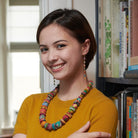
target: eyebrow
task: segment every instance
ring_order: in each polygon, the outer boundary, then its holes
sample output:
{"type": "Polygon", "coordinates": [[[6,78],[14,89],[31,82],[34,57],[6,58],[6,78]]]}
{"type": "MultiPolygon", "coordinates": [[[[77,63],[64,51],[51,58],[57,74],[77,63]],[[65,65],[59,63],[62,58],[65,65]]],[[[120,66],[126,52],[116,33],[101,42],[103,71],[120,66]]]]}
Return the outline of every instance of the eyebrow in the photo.
{"type": "MultiPolygon", "coordinates": [[[[60,40],[56,41],[52,44],[54,44],[64,41],[65,42],[69,42],[66,40],[60,40]]],[[[40,47],[46,47],[48,45],[42,44],[40,45],[38,46],[40,47]]]]}
{"type": "Polygon", "coordinates": [[[59,42],[63,42],[61,41],[67,42],[67,40],[59,40],[57,41],[56,41],[52,44],[55,44],[59,42]]]}

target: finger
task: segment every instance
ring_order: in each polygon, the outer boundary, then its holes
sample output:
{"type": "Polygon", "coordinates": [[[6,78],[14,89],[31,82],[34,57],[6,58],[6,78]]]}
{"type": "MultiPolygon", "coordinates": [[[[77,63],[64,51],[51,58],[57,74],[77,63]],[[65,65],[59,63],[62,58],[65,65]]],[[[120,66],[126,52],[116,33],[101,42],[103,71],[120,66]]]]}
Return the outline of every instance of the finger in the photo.
{"type": "Polygon", "coordinates": [[[80,128],[77,132],[83,132],[87,131],[90,126],[90,121],[88,121],[84,126],[80,128]]]}
{"type": "Polygon", "coordinates": [[[101,137],[106,138],[110,138],[111,136],[111,134],[106,132],[93,132],[89,133],[86,133],[90,136],[88,137],[95,137],[95,138],[99,137],[103,138],[101,137]]]}

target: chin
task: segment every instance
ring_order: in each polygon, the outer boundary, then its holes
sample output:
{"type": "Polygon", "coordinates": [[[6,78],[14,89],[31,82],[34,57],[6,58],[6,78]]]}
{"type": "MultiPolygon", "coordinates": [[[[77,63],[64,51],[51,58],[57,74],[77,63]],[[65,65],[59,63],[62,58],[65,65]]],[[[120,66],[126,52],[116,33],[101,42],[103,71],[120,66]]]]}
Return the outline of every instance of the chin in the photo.
{"type": "Polygon", "coordinates": [[[64,75],[65,76],[58,74],[60,75],[53,75],[53,76],[55,79],[60,81],[61,80],[66,80],[68,77],[64,75]]]}

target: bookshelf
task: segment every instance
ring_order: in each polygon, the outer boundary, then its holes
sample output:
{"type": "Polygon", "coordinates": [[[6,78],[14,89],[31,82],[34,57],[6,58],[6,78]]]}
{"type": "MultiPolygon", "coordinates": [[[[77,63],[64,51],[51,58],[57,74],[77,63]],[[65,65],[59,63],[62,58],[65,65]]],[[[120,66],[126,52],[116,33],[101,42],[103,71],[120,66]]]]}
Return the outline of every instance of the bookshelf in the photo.
{"type": "MultiPolygon", "coordinates": [[[[130,48],[131,42],[127,40],[126,44],[127,50],[127,56],[125,60],[120,59],[120,45],[122,45],[120,41],[120,27],[122,27],[120,23],[120,2],[128,3],[124,6],[128,6],[128,10],[129,8],[129,3],[135,0],[95,0],[96,8],[96,31],[95,33],[97,44],[96,65],[96,87],[104,93],[104,94],[108,96],[112,96],[118,92],[123,90],[127,88],[128,87],[137,87],[138,85],[138,76],[129,78],[124,78],[123,74],[128,68],[132,63],[130,63],[131,57],[130,53],[132,52],[132,48],[130,48]],[[102,29],[104,28],[108,28],[104,26],[105,24],[109,24],[108,25],[109,29],[108,31],[102,29]],[[124,61],[128,63],[125,63],[125,68],[120,65],[124,61]],[[107,23],[106,19],[108,16],[109,20],[110,18],[109,23],[107,23]],[[107,63],[105,59],[107,57],[110,61],[107,63]],[[106,49],[108,51],[109,56],[105,56],[107,55],[106,49]],[[110,45],[105,44],[107,41],[110,45]],[[104,48],[104,47],[108,47],[109,49],[104,48]],[[120,70],[124,72],[120,73],[120,70]],[[106,14],[106,18],[104,17],[106,14]],[[109,25],[110,22],[111,25],[109,25]],[[107,36],[104,35],[106,34],[107,36]],[[106,37],[109,36],[111,37],[106,37]],[[110,62],[110,67],[109,65],[110,62]]],[[[136,60],[138,56],[136,54],[135,59],[135,63],[138,64],[138,60],[136,60]]],[[[127,34],[126,38],[130,39],[131,38],[130,34],[127,34]]],[[[126,10],[127,15],[127,19],[129,18],[128,16],[130,13],[126,10]]],[[[138,50],[135,47],[134,51],[138,50]]],[[[126,30],[130,29],[128,27],[126,30]]],[[[138,30],[138,29],[134,29],[137,30],[138,30]]]]}
{"type": "MultiPolygon", "coordinates": [[[[138,35],[138,24],[137,26],[138,18],[138,9],[134,11],[135,8],[138,7],[138,0],[95,0],[96,8],[96,30],[95,34],[97,43],[96,66],[96,87],[101,91],[108,97],[116,97],[118,110],[119,122],[118,130],[117,134],[118,138],[137,138],[133,136],[128,136],[127,131],[127,97],[135,97],[134,94],[138,94],[138,45],[137,47],[138,41],[137,37],[138,35]],[[134,65],[134,67],[131,71],[131,69],[134,65]],[[132,15],[134,16],[132,20],[132,15]],[[133,19],[136,19],[135,22],[133,19]],[[135,1],[135,3],[132,2],[135,1]]],[[[138,130],[138,122],[137,124],[137,132],[138,130]]],[[[136,111],[138,117],[138,111],[136,111]]],[[[138,99],[138,95],[136,98],[138,99]]],[[[138,132],[137,135],[138,138],[138,132]]]]}

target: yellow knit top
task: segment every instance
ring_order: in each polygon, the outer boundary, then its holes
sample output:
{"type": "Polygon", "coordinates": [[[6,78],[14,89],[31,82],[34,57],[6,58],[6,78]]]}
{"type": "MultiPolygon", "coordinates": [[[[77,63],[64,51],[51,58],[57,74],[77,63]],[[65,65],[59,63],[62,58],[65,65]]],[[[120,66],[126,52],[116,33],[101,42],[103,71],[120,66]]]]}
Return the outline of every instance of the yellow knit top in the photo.
{"type": "MultiPolygon", "coordinates": [[[[61,128],[55,131],[50,132],[41,127],[40,123],[39,122],[39,115],[41,106],[43,102],[46,97],[47,93],[35,94],[30,96],[25,99],[20,109],[15,126],[14,134],[21,133],[26,134],[28,138],[65,138],[76,131],[84,125],[89,121],[91,122],[91,125],[88,131],[90,132],[97,131],[110,132],[113,138],[117,137],[116,136],[116,131],[118,116],[116,107],[112,101],[107,97],[95,88],[93,88],[84,98],[81,103],[77,110],[74,114],[72,118],[61,128]]],[[[50,103],[48,107],[46,119],[48,123],[54,123],[61,119],[66,112],[67,112],[69,108],[73,103],[74,100],[64,101],[60,100],[57,94],[50,103]]]]}

